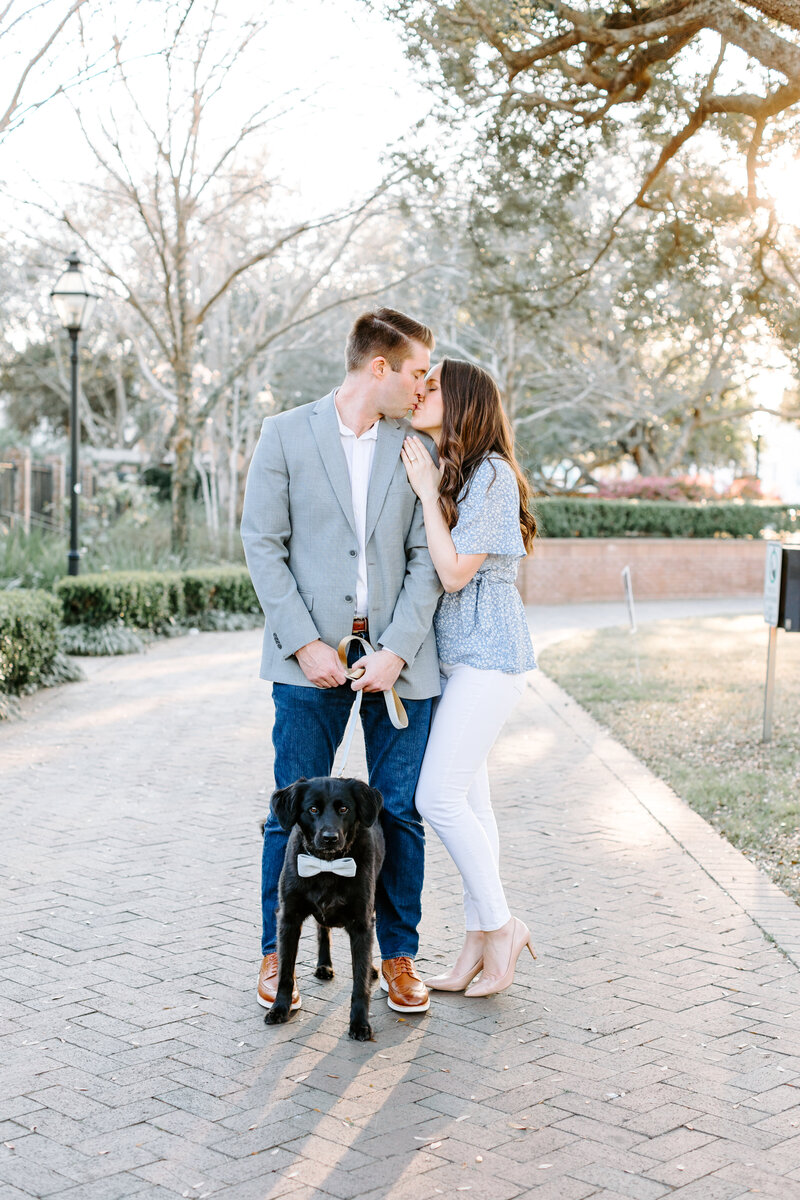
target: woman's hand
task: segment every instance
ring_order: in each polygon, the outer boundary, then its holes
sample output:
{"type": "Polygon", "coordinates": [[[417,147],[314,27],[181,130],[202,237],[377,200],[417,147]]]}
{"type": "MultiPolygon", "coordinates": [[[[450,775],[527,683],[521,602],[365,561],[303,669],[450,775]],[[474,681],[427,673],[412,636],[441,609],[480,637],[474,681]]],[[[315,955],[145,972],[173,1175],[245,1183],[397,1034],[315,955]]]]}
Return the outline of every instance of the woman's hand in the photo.
{"type": "Polygon", "coordinates": [[[405,438],[401,454],[411,487],[419,498],[423,501],[434,499],[438,500],[441,469],[436,466],[429,452],[419,437],[411,435],[405,438]]]}

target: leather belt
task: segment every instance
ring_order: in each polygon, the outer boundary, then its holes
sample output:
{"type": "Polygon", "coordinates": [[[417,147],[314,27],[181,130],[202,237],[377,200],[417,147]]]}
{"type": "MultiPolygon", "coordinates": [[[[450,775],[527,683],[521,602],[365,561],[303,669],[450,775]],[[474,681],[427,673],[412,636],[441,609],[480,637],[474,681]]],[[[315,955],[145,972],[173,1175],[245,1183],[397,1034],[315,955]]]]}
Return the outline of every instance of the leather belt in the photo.
{"type": "Polygon", "coordinates": [[[369,634],[368,617],[356,617],[353,619],[352,630],[352,634],[363,636],[368,642],[369,638],[369,634]]]}
{"type": "MultiPolygon", "coordinates": [[[[355,633],[340,640],[337,652],[344,672],[348,679],[353,680],[359,679],[364,674],[364,667],[357,662],[353,667],[348,666],[347,652],[351,643],[356,642],[362,646],[366,656],[376,652],[368,640],[355,633]]],[[[358,690],[352,707],[343,739],[343,755],[338,774],[338,778],[343,776],[350,750],[363,698],[363,690],[358,690]]],[[[382,692],[391,724],[397,729],[404,729],[408,727],[408,716],[402,703],[394,688],[382,692]]]]}

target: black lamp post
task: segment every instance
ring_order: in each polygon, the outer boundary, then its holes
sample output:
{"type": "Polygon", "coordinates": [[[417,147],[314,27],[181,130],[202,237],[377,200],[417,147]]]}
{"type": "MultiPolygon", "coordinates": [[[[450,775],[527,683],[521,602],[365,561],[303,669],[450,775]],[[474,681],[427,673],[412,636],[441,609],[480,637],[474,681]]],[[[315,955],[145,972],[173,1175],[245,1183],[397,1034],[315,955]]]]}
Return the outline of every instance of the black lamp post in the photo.
{"type": "Polygon", "coordinates": [[[79,571],[78,526],[78,505],[81,488],[79,476],[78,366],[78,339],[80,331],[87,324],[97,298],[89,289],[85,278],[81,271],[81,262],[75,253],[68,258],[68,267],[50,294],[62,325],[68,331],[71,341],[70,472],[71,489],[70,504],[70,547],[68,555],[68,575],[77,575],[79,571]]]}

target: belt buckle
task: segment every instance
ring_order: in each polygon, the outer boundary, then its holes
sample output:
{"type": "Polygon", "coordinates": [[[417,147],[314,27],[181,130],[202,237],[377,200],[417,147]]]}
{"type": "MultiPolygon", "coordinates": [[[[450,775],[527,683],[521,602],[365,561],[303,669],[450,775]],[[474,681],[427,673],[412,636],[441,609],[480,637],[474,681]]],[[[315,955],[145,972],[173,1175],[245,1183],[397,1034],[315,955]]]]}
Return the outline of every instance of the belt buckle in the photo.
{"type": "Polygon", "coordinates": [[[365,635],[368,631],[368,620],[365,616],[360,618],[354,618],[352,628],[352,633],[355,635],[365,635]]]}

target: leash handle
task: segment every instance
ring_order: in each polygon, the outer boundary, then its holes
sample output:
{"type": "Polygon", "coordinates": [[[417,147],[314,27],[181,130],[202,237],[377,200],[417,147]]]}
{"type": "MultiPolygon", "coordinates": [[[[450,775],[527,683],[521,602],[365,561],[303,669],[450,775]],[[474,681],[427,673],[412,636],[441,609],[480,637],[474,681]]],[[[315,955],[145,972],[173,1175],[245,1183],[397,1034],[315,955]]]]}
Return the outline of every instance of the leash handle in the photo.
{"type": "MultiPolygon", "coordinates": [[[[365,669],[357,664],[352,668],[347,665],[347,651],[351,643],[356,642],[362,646],[367,656],[376,652],[368,641],[359,635],[351,634],[342,639],[339,643],[337,652],[344,671],[349,679],[359,679],[363,674],[365,669]]],[[[408,717],[404,707],[394,687],[382,693],[385,701],[389,717],[395,729],[404,729],[408,727],[408,717]]]]}
{"type": "MultiPolygon", "coordinates": [[[[337,649],[338,656],[346,677],[351,680],[357,680],[364,674],[364,668],[357,665],[350,667],[347,661],[347,652],[351,643],[357,642],[363,647],[366,656],[376,652],[367,640],[355,634],[351,634],[341,640],[337,649]]],[[[343,740],[342,762],[336,776],[341,778],[344,773],[360,712],[363,695],[363,690],[358,690],[348,721],[343,740]]],[[[406,711],[394,687],[382,693],[390,721],[395,729],[406,729],[409,723],[406,711]]]]}

